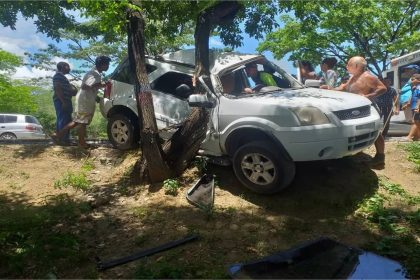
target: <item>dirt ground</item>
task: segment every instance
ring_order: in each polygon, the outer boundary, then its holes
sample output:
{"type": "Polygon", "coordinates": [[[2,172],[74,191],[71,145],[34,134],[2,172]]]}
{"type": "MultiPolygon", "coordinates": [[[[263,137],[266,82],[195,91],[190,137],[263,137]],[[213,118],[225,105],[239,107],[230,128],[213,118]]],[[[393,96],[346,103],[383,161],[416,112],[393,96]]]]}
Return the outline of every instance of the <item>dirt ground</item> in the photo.
{"type": "MultiPolygon", "coordinates": [[[[37,207],[45,204],[48,198],[65,194],[75,203],[88,203],[89,209],[70,221],[63,220],[57,227],[76,236],[80,240],[78,249],[87,259],[82,263],[74,266],[64,261],[49,272],[59,278],[169,278],[227,278],[227,267],[231,264],[255,259],[292,247],[301,242],[325,236],[353,246],[363,247],[377,238],[378,232],[366,227],[353,215],[362,200],[376,192],[379,178],[385,177],[392,182],[401,184],[406,191],[414,195],[419,195],[419,173],[414,172],[414,164],[408,161],[406,153],[398,146],[398,142],[387,142],[386,163],[384,170],[372,170],[362,161],[375,153],[372,148],[363,154],[339,160],[298,164],[296,178],[291,186],[279,194],[267,196],[255,194],[242,187],[235,177],[230,167],[209,166],[209,171],[216,174],[217,182],[214,213],[208,214],[192,206],[185,200],[185,191],[200,177],[197,167],[191,167],[179,180],[182,186],[176,196],[165,194],[162,184],[152,185],[131,185],[129,176],[138,155],[134,152],[125,153],[109,148],[100,147],[87,152],[74,147],[7,145],[0,146],[0,196],[5,204],[37,207]],[[95,257],[108,260],[123,256],[181,238],[192,233],[200,234],[199,240],[154,256],[101,272],[96,272],[95,257]],[[92,186],[86,192],[69,188],[58,188],[53,185],[68,172],[80,172],[87,161],[95,167],[87,173],[92,186]]],[[[27,270],[20,275],[8,275],[12,277],[47,277],[51,274],[38,274],[34,266],[33,271],[27,270]]]]}

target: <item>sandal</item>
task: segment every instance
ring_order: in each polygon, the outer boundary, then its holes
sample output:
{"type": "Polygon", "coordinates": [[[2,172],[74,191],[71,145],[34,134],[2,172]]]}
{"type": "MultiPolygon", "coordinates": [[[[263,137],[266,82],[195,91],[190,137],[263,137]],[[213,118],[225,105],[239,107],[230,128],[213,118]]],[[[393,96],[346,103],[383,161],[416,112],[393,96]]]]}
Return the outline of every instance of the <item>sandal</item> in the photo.
{"type": "Polygon", "coordinates": [[[50,136],[54,144],[59,145],[61,144],[61,140],[60,139],[56,134],[54,134],[50,135],[50,136]]]}

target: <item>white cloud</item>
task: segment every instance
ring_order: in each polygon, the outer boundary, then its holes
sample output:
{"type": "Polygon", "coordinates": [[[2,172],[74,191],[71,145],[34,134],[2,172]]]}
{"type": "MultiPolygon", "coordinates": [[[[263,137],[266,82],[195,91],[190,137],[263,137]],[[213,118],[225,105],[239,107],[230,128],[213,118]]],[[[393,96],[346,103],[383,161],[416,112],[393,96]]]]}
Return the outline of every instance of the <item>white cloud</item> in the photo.
{"type": "Polygon", "coordinates": [[[19,16],[15,26],[15,31],[8,27],[0,26],[0,48],[4,50],[20,56],[24,56],[24,52],[34,49],[46,48],[48,44],[48,40],[46,36],[38,33],[35,25],[34,22],[36,19],[30,19],[26,20],[19,16]]]}
{"type": "Polygon", "coordinates": [[[25,38],[13,38],[5,36],[0,35],[0,48],[11,53],[21,56],[23,56],[26,51],[30,48],[34,48],[38,49],[41,48],[45,48],[47,47],[47,43],[40,38],[40,37],[36,35],[32,35],[25,38]]]}
{"type": "Polygon", "coordinates": [[[12,75],[12,79],[24,79],[39,78],[52,77],[55,73],[55,71],[46,70],[34,67],[30,68],[26,66],[23,66],[16,68],[16,72],[12,75]]]}
{"type": "MultiPolygon", "coordinates": [[[[39,78],[52,77],[55,73],[55,67],[53,67],[54,69],[49,70],[43,69],[36,67],[21,66],[16,68],[16,72],[12,75],[11,79],[24,79],[39,78]]],[[[54,57],[51,61],[54,65],[59,62],[63,61],[69,63],[69,64],[71,68],[73,67],[72,63],[71,63],[66,59],[58,57],[54,57]]]]}

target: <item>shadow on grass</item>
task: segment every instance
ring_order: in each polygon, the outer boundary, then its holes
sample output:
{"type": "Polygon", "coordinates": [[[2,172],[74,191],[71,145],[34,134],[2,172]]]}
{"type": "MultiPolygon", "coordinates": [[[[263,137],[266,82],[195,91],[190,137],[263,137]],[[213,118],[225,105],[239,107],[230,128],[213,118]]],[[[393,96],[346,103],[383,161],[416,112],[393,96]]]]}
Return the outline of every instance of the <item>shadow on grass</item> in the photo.
{"type": "Polygon", "coordinates": [[[86,157],[90,155],[90,151],[82,149],[76,146],[62,146],[47,144],[33,144],[29,145],[20,145],[19,149],[16,149],[13,156],[16,158],[26,159],[29,158],[35,158],[46,152],[50,152],[55,153],[64,154],[73,159],[81,159],[86,157]]]}
{"type": "Polygon", "coordinates": [[[305,162],[297,163],[296,177],[290,186],[284,190],[274,195],[262,195],[256,194],[246,189],[235,177],[232,168],[227,167],[211,166],[210,172],[215,173],[218,177],[218,183],[221,188],[237,196],[240,196],[248,201],[274,213],[307,219],[316,218],[320,219],[325,218],[344,217],[353,212],[364,198],[373,194],[378,189],[378,179],[376,175],[369,167],[362,163],[357,163],[351,158],[344,158],[344,159],[314,162],[305,162]]]}
{"type": "MultiPolygon", "coordinates": [[[[21,195],[0,195],[0,220],[0,278],[46,278],[52,275],[62,278],[146,278],[150,279],[175,278],[227,278],[227,265],[252,260],[287,249],[305,241],[323,236],[329,237],[352,246],[357,246],[362,242],[379,238],[378,233],[365,225],[348,219],[336,219],[332,221],[322,221],[322,215],[313,214],[311,219],[306,220],[284,215],[273,218],[271,210],[228,207],[216,207],[212,213],[206,213],[187,204],[174,206],[171,204],[180,197],[167,197],[166,202],[140,201],[136,205],[90,209],[86,203],[75,200],[65,195],[47,197],[44,206],[34,206],[25,202],[25,197],[21,195]],[[179,239],[192,233],[199,233],[200,240],[143,259],[102,272],[96,272],[94,256],[98,256],[104,261],[108,261],[179,239]]],[[[314,205],[316,214],[323,205],[314,205]]]]}
{"type": "Polygon", "coordinates": [[[0,278],[41,278],[62,277],[63,273],[68,277],[94,277],[96,272],[92,270],[92,266],[86,265],[87,257],[85,249],[80,237],[75,232],[74,224],[80,215],[90,209],[86,203],[75,201],[65,194],[46,197],[43,205],[37,206],[28,203],[26,195],[9,193],[11,194],[0,194],[0,278]]]}

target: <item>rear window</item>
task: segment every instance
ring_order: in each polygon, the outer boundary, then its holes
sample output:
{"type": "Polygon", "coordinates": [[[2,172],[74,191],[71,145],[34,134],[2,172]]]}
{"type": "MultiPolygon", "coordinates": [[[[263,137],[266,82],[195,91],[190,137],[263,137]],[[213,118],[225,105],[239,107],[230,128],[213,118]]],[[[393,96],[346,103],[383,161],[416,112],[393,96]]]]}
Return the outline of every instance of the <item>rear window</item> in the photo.
{"type": "Polygon", "coordinates": [[[34,117],[30,116],[25,116],[25,122],[28,123],[39,124],[38,120],[34,117]]]}
{"type": "MultiPolygon", "coordinates": [[[[129,84],[134,84],[134,76],[130,68],[128,60],[126,60],[120,65],[112,75],[112,79],[117,81],[122,82],[129,84]]],[[[148,75],[157,69],[158,68],[154,66],[149,64],[146,64],[146,70],[148,75]]]]}
{"type": "Polygon", "coordinates": [[[16,123],[17,121],[17,116],[5,115],[5,121],[3,122],[8,123],[16,123]]]}
{"type": "Polygon", "coordinates": [[[0,123],[4,123],[5,121],[5,116],[4,115],[0,115],[0,123]]]}

